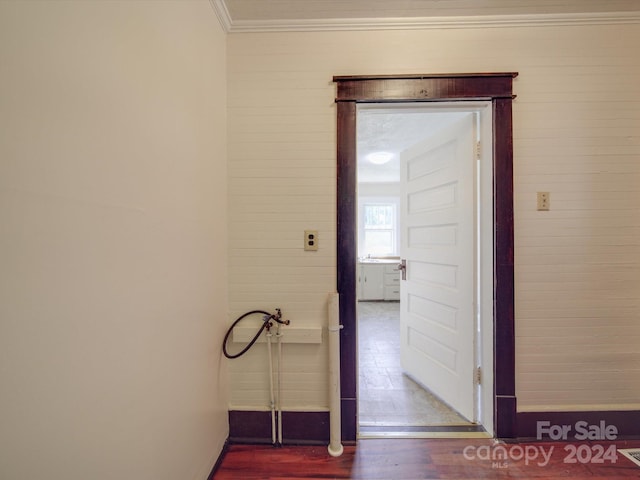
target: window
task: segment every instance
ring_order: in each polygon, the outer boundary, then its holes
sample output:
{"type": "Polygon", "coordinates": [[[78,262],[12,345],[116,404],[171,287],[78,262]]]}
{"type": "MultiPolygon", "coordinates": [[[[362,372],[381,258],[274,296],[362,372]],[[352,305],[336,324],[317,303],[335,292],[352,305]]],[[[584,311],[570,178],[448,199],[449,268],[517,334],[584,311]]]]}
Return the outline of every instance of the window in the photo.
{"type": "Polygon", "coordinates": [[[360,216],[359,227],[359,241],[360,251],[359,253],[361,257],[372,256],[384,256],[397,255],[398,207],[398,201],[395,199],[369,199],[361,201],[359,212],[360,216]]]}

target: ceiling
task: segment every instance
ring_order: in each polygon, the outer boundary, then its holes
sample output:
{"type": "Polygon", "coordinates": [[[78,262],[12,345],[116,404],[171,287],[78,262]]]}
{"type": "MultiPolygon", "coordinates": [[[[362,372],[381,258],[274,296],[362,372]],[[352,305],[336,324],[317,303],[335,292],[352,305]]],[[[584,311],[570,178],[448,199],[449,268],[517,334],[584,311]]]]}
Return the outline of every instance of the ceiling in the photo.
{"type": "Polygon", "coordinates": [[[357,138],[358,182],[365,183],[398,182],[400,178],[400,153],[418,142],[434,135],[441,129],[468,114],[468,110],[462,110],[458,107],[449,107],[444,104],[434,106],[396,105],[392,107],[379,104],[363,104],[357,110],[357,138]],[[366,157],[373,152],[387,152],[392,154],[391,160],[382,165],[373,164],[366,157]]]}

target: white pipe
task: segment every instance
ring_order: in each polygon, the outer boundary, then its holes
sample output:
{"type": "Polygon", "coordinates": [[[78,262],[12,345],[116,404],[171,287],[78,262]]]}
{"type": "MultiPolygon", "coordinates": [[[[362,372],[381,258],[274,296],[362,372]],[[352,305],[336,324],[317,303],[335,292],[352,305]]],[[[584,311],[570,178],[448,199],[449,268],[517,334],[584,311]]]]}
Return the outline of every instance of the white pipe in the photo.
{"type": "Polygon", "coordinates": [[[277,383],[277,408],[278,430],[278,444],[282,445],[283,436],[282,427],[282,413],[281,390],[282,362],[283,355],[282,354],[282,337],[283,335],[280,330],[280,323],[278,323],[276,334],[277,341],[278,345],[278,360],[277,383]]]}
{"type": "Polygon", "coordinates": [[[273,375],[273,370],[272,349],[271,340],[272,334],[269,329],[266,335],[267,343],[268,358],[269,362],[269,372],[270,394],[271,421],[272,433],[272,444],[276,444],[276,419],[274,394],[273,375]]]}
{"type": "Polygon", "coordinates": [[[328,318],[328,337],[329,359],[329,384],[330,422],[330,442],[328,446],[328,453],[335,458],[343,454],[343,446],[341,443],[341,411],[340,404],[341,400],[340,383],[340,330],[342,327],[339,321],[339,293],[329,293],[328,318]]]}

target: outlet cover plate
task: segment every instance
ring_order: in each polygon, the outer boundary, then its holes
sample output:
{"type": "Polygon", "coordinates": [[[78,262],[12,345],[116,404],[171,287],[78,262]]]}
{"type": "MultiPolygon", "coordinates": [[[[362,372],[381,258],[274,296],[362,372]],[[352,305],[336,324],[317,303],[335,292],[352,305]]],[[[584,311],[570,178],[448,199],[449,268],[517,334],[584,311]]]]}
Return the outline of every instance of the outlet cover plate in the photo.
{"type": "Polygon", "coordinates": [[[304,251],[318,251],[318,230],[304,230],[304,251]]]}

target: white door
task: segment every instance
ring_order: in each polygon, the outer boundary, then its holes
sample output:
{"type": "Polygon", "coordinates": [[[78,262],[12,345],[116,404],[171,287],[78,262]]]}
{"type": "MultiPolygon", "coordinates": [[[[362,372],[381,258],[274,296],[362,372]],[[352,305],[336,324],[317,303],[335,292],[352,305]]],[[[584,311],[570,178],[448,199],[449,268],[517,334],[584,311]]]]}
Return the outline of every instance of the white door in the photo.
{"type": "Polygon", "coordinates": [[[470,421],[475,421],[475,337],[476,323],[474,317],[476,274],[474,249],[476,244],[475,213],[475,192],[474,117],[471,113],[456,123],[438,132],[435,136],[408,149],[401,156],[401,255],[406,261],[406,280],[401,281],[401,362],[406,373],[447,403],[470,421]]]}

